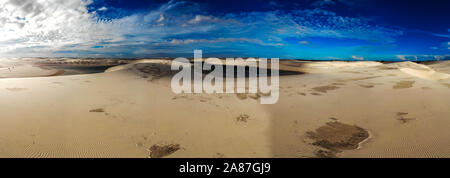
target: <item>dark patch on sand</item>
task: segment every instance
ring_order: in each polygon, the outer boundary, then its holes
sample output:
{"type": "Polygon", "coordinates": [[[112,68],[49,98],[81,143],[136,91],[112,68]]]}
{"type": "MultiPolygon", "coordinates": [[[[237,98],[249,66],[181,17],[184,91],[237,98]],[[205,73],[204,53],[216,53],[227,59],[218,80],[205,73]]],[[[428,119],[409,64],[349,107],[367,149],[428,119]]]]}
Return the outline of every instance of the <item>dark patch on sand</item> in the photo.
{"type": "Polygon", "coordinates": [[[384,65],[380,65],[375,67],[380,70],[394,70],[399,69],[397,67],[393,67],[384,65]]]}
{"type": "Polygon", "coordinates": [[[173,97],[172,100],[183,99],[187,99],[188,97],[184,95],[177,95],[173,97]]]}
{"type": "Polygon", "coordinates": [[[398,89],[411,88],[415,82],[416,81],[399,81],[401,82],[397,82],[396,85],[393,86],[393,89],[398,89]]]}
{"type": "Polygon", "coordinates": [[[164,78],[162,77],[172,76],[173,73],[171,69],[170,65],[165,64],[153,63],[146,63],[144,64],[135,64],[136,69],[141,73],[141,77],[146,78],[147,78],[151,77],[149,81],[152,82],[159,79],[164,78]]]}
{"type": "Polygon", "coordinates": [[[65,70],[57,70],[57,71],[53,73],[48,75],[49,76],[56,76],[63,75],[65,72],[65,70]]]}
{"type": "Polygon", "coordinates": [[[253,94],[248,94],[248,98],[249,97],[256,100],[260,98],[261,96],[261,94],[259,93],[255,93],[253,94]]]}
{"type": "Polygon", "coordinates": [[[258,99],[262,97],[260,96],[270,96],[270,93],[268,94],[263,93],[258,91],[257,93],[236,93],[236,95],[239,99],[244,100],[248,98],[255,99],[253,100],[258,100],[258,99]]]}
{"type": "Polygon", "coordinates": [[[306,93],[301,92],[297,92],[298,95],[306,96],[306,93]]]}
{"type": "Polygon", "coordinates": [[[103,108],[95,108],[97,109],[92,109],[88,111],[90,112],[105,112],[103,108]]]}
{"type": "Polygon", "coordinates": [[[342,80],[336,80],[339,82],[343,82],[356,81],[365,80],[377,78],[382,76],[370,76],[368,77],[364,77],[354,78],[342,80]]]}
{"type": "Polygon", "coordinates": [[[138,147],[142,147],[143,145],[143,143],[141,142],[137,142],[136,145],[138,147]]]}
{"type": "Polygon", "coordinates": [[[334,117],[333,117],[328,118],[334,121],[337,121],[338,119],[334,117]]]}
{"type": "Polygon", "coordinates": [[[246,114],[242,114],[240,115],[236,118],[237,123],[238,122],[247,122],[250,116],[246,114]]]}
{"type": "Polygon", "coordinates": [[[333,83],[331,84],[333,85],[345,85],[345,83],[337,82],[333,83]]]}
{"type": "Polygon", "coordinates": [[[354,71],[339,71],[342,73],[350,73],[355,74],[359,74],[362,72],[354,71]]]}
{"type": "Polygon", "coordinates": [[[236,93],[236,95],[239,99],[243,100],[247,99],[247,94],[243,93],[236,93]]]}
{"type": "Polygon", "coordinates": [[[168,145],[154,145],[149,148],[150,152],[150,157],[153,158],[159,158],[167,156],[171,154],[172,154],[177,151],[181,148],[179,144],[170,144],[168,145]]]}
{"type": "Polygon", "coordinates": [[[374,86],[375,85],[361,84],[357,84],[361,87],[366,88],[373,88],[374,86]]]}
{"type": "Polygon", "coordinates": [[[363,72],[355,71],[340,71],[341,73],[345,73],[358,74],[362,73],[363,72]]]}
{"type": "Polygon", "coordinates": [[[433,88],[427,87],[422,87],[423,90],[431,90],[433,88]]]}
{"type": "Polygon", "coordinates": [[[326,86],[321,86],[312,88],[313,90],[318,92],[327,93],[327,91],[339,89],[337,88],[340,88],[334,85],[328,85],[326,86]]]}
{"type": "Polygon", "coordinates": [[[314,132],[310,131],[306,133],[308,137],[314,141],[312,144],[327,150],[328,151],[317,151],[316,154],[317,157],[336,157],[336,154],[344,150],[348,150],[357,149],[360,143],[369,137],[369,132],[355,125],[350,125],[338,122],[337,120],[333,122],[329,122],[325,125],[316,129],[314,132]]]}
{"type": "Polygon", "coordinates": [[[442,85],[447,86],[449,88],[450,88],[450,84],[446,83],[442,83],[442,85]]]}
{"type": "Polygon", "coordinates": [[[223,158],[226,156],[222,153],[215,153],[217,154],[213,157],[219,158],[223,158]]]}
{"type": "Polygon", "coordinates": [[[396,117],[397,115],[397,120],[401,121],[404,125],[405,124],[413,120],[416,120],[413,118],[408,118],[405,116],[409,114],[410,113],[402,112],[397,112],[396,117]]]}
{"type": "Polygon", "coordinates": [[[13,88],[6,88],[7,90],[15,92],[27,90],[27,88],[19,88],[15,87],[13,88]]]}
{"type": "Polygon", "coordinates": [[[322,94],[318,93],[312,92],[314,93],[310,93],[311,95],[320,96],[322,94]]]}
{"type": "Polygon", "coordinates": [[[315,157],[322,158],[336,158],[336,153],[335,153],[331,151],[319,149],[320,150],[317,150],[313,153],[317,156],[315,157]]]}

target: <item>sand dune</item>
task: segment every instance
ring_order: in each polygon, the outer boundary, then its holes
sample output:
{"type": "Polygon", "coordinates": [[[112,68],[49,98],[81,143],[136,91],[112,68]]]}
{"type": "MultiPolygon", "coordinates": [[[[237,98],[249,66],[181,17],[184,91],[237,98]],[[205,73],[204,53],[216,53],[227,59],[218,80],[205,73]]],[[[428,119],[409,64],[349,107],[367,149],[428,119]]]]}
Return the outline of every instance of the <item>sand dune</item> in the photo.
{"type": "Polygon", "coordinates": [[[30,77],[36,77],[51,76],[60,75],[64,73],[64,71],[56,69],[45,69],[40,67],[34,66],[27,64],[28,65],[11,66],[0,68],[0,78],[9,78],[30,77]]]}
{"type": "Polygon", "coordinates": [[[383,64],[379,62],[366,61],[352,62],[335,61],[333,62],[312,62],[308,63],[305,67],[315,68],[326,69],[348,68],[352,68],[369,67],[378,66],[383,64]]]}
{"type": "MultiPolygon", "coordinates": [[[[422,66],[408,63],[396,64],[383,64],[375,62],[308,62],[282,61],[279,65],[297,71],[313,71],[280,77],[280,101],[273,105],[260,105],[258,94],[173,94],[170,87],[170,74],[167,70],[171,60],[158,60],[146,59],[107,69],[106,73],[28,78],[6,78],[0,79],[0,148],[0,157],[450,157],[450,91],[450,82],[443,80],[445,65],[432,64],[422,66]],[[430,73],[436,68],[444,69],[438,72],[430,73]]],[[[43,72],[31,64],[26,71],[43,72]]]]}
{"type": "Polygon", "coordinates": [[[437,72],[431,69],[425,70],[420,70],[408,68],[400,68],[401,71],[411,75],[414,76],[421,78],[432,80],[445,80],[450,78],[450,74],[437,72]]]}

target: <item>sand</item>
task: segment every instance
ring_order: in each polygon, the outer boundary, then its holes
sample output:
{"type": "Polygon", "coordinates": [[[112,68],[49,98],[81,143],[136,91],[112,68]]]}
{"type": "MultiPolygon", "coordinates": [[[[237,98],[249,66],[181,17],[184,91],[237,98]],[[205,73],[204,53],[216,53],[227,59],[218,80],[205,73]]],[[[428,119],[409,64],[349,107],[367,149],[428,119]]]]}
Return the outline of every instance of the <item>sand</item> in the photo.
{"type": "MultiPolygon", "coordinates": [[[[259,105],[259,94],[174,94],[169,87],[172,74],[170,70],[170,60],[140,60],[109,68],[105,73],[75,75],[51,76],[55,69],[40,67],[28,61],[1,62],[0,97],[0,157],[139,157],[143,158],[162,157],[168,158],[173,157],[450,157],[450,80],[444,76],[450,74],[449,60],[431,64],[401,63],[384,64],[376,62],[312,62],[284,61],[280,63],[280,70],[294,72],[280,77],[280,101],[273,105],[259,105]],[[330,147],[316,139],[326,140],[339,140],[350,144],[343,147],[330,147]],[[8,69],[12,65],[22,73],[10,73],[8,69]],[[418,74],[410,70],[426,71],[418,74]]],[[[64,60],[50,60],[64,64],[64,60]]],[[[109,61],[108,65],[120,63],[109,61]]]]}

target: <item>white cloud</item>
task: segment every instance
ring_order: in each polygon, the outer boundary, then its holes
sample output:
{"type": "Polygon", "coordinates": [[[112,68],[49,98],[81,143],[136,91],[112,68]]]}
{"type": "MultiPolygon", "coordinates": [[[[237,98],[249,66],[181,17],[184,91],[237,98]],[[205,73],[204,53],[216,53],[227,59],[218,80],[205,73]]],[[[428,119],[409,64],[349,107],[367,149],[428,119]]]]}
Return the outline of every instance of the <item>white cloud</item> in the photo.
{"type": "Polygon", "coordinates": [[[434,56],[434,59],[439,60],[450,60],[450,55],[438,55],[434,56]]]}
{"type": "Polygon", "coordinates": [[[216,22],[220,20],[221,19],[211,16],[196,15],[195,18],[187,22],[190,24],[194,24],[202,22],[216,22]]]}
{"type": "Polygon", "coordinates": [[[403,61],[410,61],[427,60],[450,60],[450,55],[446,54],[442,55],[431,55],[421,54],[417,54],[415,55],[396,55],[397,59],[399,59],[403,61]]]}
{"type": "Polygon", "coordinates": [[[396,55],[397,58],[404,61],[405,59],[406,61],[406,56],[404,55],[396,55]]]}
{"type": "MultiPolygon", "coordinates": [[[[172,1],[163,5],[159,8],[144,14],[134,14],[116,19],[99,19],[96,13],[88,11],[87,6],[93,2],[90,0],[36,0],[31,1],[23,0],[10,0],[8,1],[0,1],[0,56],[52,56],[59,51],[81,51],[92,50],[92,46],[102,45],[120,48],[121,46],[142,45],[149,41],[156,41],[161,38],[164,34],[171,33],[171,29],[162,30],[161,24],[165,19],[163,13],[183,3],[172,1]],[[127,35],[143,35],[148,37],[139,39],[128,38],[127,35]],[[149,38],[152,34],[155,38],[149,38]]],[[[97,10],[107,10],[103,7],[97,10]]],[[[177,33],[184,33],[181,29],[177,33]]]]}
{"type": "Polygon", "coordinates": [[[261,40],[257,39],[241,38],[217,38],[215,39],[171,39],[169,43],[173,45],[185,44],[200,43],[214,43],[233,42],[244,42],[262,45],[265,46],[280,46],[284,44],[278,43],[266,43],[261,40]]]}
{"type": "MultiPolygon", "coordinates": [[[[240,43],[247,43],[265,46],[283,46],[283,39],[287,37],[314,37],[347,38],[375,41],[392,42],[401,31],[396,30],[370,24],[366,19],[339,16],[332,12],[320,9],[291,11],[246,12],[235,14],[227,14],[219,16],[214,16],[200,12],[199,7],[189,8],[185,2],[179,1],[171,1],[147,12],[139,12],[118,18],[100,19],[95,11],[89,12],[87,7],[92,1],[80,0],[36,0],[32,1],[20,0],[0,1],[0,55],[29,55],[50,56],[60,51],[68,51],[76,54],[80,51],[93,51],[97,53],[116,54],[140,52],[158,53],[164,50],[172,52],[176,47],[178,51],[186,50],[186,44],[205,43],[217,43],[238,42],[236,51],[245,47],[240,43]],[[92,49],[93,45],[101,48],[92,49]]],[[[215,47],[219,50],[219,45],[206,45],[215,47]]],[[[360,61],[363,57],[353,56],[360,61]]],[[[308,41],[303,41],[299,44],[308,44],[308,41]]]]}
{"type": "Polygon", "coordinates": [[[160,18],[156,21],[159,23],[163,21],[165,19],[163,15],[161,14],[160,13],[160,18]]]}
{"type": "Polygon", "coordinates": [[[98,11],[107,11],[109,9],[107,8],[103,6],[104,7],[99,8],[98,11]]]}
{"type": "Polygon", "coordinates": [[[45,0],[25,1],[9,0],[0,3],[0,53],[6,53],[21,48],[29,48],[38,47],[42,51],[54,49],[67,45],[82,43],[90,43],[101,40],[105,37],[105,30],[103,25],[97,23],[93,14],[89,13],[86,7],[92,1],[76,0],[67,0],[63,1],[55,0],[45,0]]]}
{"type": "Polygon", "coordinates": [[[360,56],[356,56],[355,55],[351,56],[352,59],[359,60],[364,60],[364,57],[360,56]]]}

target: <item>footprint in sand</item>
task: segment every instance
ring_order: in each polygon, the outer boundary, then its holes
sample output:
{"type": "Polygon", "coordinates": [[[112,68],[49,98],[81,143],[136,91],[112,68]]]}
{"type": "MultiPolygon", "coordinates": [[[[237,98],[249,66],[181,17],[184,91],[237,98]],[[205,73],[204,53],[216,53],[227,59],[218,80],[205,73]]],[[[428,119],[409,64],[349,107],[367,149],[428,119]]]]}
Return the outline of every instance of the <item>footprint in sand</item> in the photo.
{"type": "Polygon", "coordinates": [[[237,122],[247,122],[248,121],[250,116],[246,114],[243,114],[239,115],[236,119],[237,122]]]}
{"type": "Polygon", "coordinates": [[[403,125],[404,124],[405,124],[413,120],[416,120],[413,118],[407,118],[406,115],[410,114],[406,112],[397,112],[396,117],[397,115],[397,120],[401,121],[403,125]]]}
{"type": "Polygon", "coordinates": [[[177,95],[173,97],[172,100],[183,99],[187,99],[188,97],[184,95],[177,95]]]}
{"type": "Polygon", "coordinates": [[[216,153],[214,157],[217,158],[223,158],[226,156],[222,153],[216,153]]]}

